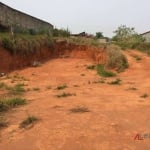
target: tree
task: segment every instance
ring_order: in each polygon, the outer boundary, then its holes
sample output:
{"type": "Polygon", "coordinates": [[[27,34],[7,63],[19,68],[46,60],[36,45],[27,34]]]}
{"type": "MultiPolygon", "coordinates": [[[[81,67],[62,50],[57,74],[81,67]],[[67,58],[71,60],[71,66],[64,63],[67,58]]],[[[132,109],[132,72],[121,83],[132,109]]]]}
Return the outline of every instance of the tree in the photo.
{"type": "Polygon", "coordinates": [[[122,41],[126,40],[132,36],[133,35],[137,34],[132,26],[131,28],[126,26],[127,25],[122,25],[120,26],[119,26],[117,30],[114,31],[115,35],[116,34],[113,38],[114,41],[122,41]]]}
{"type": "Polygon", "coordinates": [[[103,38],[104,37],[102,32],[96,32],[96,38],[103,38]]]}
{"type": "Polygon", "coordinates": [[[134,48],[140,43],[144,41],[144,40],[141,35],[138,34],[133,27],[128,27],[125,25],[121,25],[121,27],[120,25],[116,31],[114,31],[115,35],[112,39],[114,41],[120,46],[124,49],[125,48],[134,48]]]}

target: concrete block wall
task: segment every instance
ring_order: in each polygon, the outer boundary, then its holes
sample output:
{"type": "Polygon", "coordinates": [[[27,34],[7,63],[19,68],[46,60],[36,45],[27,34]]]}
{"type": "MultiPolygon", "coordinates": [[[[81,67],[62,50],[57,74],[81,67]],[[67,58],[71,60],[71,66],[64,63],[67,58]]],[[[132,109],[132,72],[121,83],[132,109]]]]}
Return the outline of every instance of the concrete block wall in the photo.
{"type": "Polygon", "coordinates": [[[25,29],[32,29],[36,31],[43,30],[47,30],[51,31],[53,29],[53,25],[52,25],[49,23],[41,20],[37,18],[31,16],[19,11],[12,8],[0,2],[0,25],[8,27],[18,28],[17,27],[25,29]]]}

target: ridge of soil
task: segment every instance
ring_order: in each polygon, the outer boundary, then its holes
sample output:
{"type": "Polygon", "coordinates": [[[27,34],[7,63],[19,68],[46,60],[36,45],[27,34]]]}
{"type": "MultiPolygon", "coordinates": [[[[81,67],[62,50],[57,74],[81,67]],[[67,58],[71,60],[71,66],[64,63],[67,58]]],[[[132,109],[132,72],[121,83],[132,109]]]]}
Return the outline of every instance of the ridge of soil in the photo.
{"type": "Polygon", "coordinates": [[[0,68],[0,72],[4,72],[5,73],[19,69],[32,66],[34,63],[35,62],[39,62],[43,63],[44,62],[54,58],[65,58],[69,57],[74,58],[82,58],[91,60],[98,63],[105,63],[106,59],[106,52],[104,49],[100,49],[95,47],[84,45],[79,45],[68,43],[65,41],[59,41],[52,44],[51,47],[47,48],[43,48],[40,50],[36,50],[35,52],[28,55],[14,54],[12,54],[7,50],[2,47],[0,47],[0,64],[1,64],[0,68]]]}

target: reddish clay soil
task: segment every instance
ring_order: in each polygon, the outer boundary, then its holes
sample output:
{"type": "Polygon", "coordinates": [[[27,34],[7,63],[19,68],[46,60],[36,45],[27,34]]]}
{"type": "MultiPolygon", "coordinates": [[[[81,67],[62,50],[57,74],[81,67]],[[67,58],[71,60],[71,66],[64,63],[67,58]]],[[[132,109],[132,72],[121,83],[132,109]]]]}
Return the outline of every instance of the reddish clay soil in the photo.
{"type": "Polygon", "coordinates": [[[68,43],[65,41],[56,41],[48,48],[43,48],[40,50],[36,50],[33,52],[26,52],[22,53],[20,49],[20,54],[13,54],[13,55],[7,50],[1,47],[0,48],[0,72],[7,73],[14,70],[32,66],[34,63],[35,62],[45,62],[48,60],[56,58],[69,58],[67,57],[76,58],[82,58],[86,59],[99,63],[105,63],[106,61],[106,50],[104,49],[100,49],[98,48],[85,45],[77,45],[69,43],[68,43]]]}
{"type": "MultiPolygon", "coordinates": [[[[87,70],[85,65],[90,65],[94,63],[89,59],[73,58],[64,58],[52,59],[43,64],[39,67],[35,68],[32,67],[15,71],[9,74],[12,78],[17,72],[17,74],[29,80],[23,82],[26,84],[25,89],[32,89],[23,96],[27,99],[28,103],[24,106],[14,109],[6,114],[5,115],[9,122],[9,127],[0,130],[0,150],[150,150],[150,137],[145,138],[141,141],[134,137],[138,134],[142,135],[146,134],[150,134],[150,59],[144,54],[137,51],[133,51],[129,50],[124,53],[128,58],[130,67],[125,72],[121,73],[116,77],[105,79],[105,83],[95,83],[102,79],[97,74],[95,70],[87,70]],[[20,129],[19,126],[20,122],[26,118],[28,114],[39,117],[40,119],[31,129],[20,129]],[[81,113],[73,113],[69,110],[78,106],[89,108],[89,112],[81,113]],[[67,92],[75,94],[73,96],[62,98],[55,96],[64,92],[67,92]],[[121,80],[121,85],[111,85],[107,83],[114,80],[119,77],[121,80]],[[68,87],[63,90],[57,90],[56,87],[65,83],[68,87]],[[147,93],[149,97],[143,98],[140,96],[147,93]],[[139,56],[142,60],[136,60],[135,56],[139,56]],[[39,88],[39,91],[32,90],[34,88],[39,88]]],[[[11,78],[9,79],[1,78],[2,81],[8,84],[15,84],[18,82],[11,83],[11,78]]]]}

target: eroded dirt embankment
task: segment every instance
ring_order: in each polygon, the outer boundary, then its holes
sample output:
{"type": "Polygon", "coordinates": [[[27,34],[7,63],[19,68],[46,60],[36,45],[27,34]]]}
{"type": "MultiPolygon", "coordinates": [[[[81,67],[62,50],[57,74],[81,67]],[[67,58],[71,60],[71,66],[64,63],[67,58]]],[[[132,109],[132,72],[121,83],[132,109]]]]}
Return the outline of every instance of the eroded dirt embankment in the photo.
{"type": "Polygon", "coordinates": [[[37,50],[29,55],[13,54],[13,55],[7,50],[2,47],[0,47],[0,72],[2,72],[6,73],[17,69],[21,69],[25,67],[32,66],[32,64],[36,61],[43,62],[53,58],[65,58],[69,57],[74,58],[82,58],[90,60],[95,62],[96,63],[105,63],[106,59],[106,51],[103,49],[98,49],[98,48],[85,45],[77,45],[69,43],[63,41],[57,41],[59,42],[55,42],[51,47],[47,48],[42,48],[41,50],[37,50]]]}

